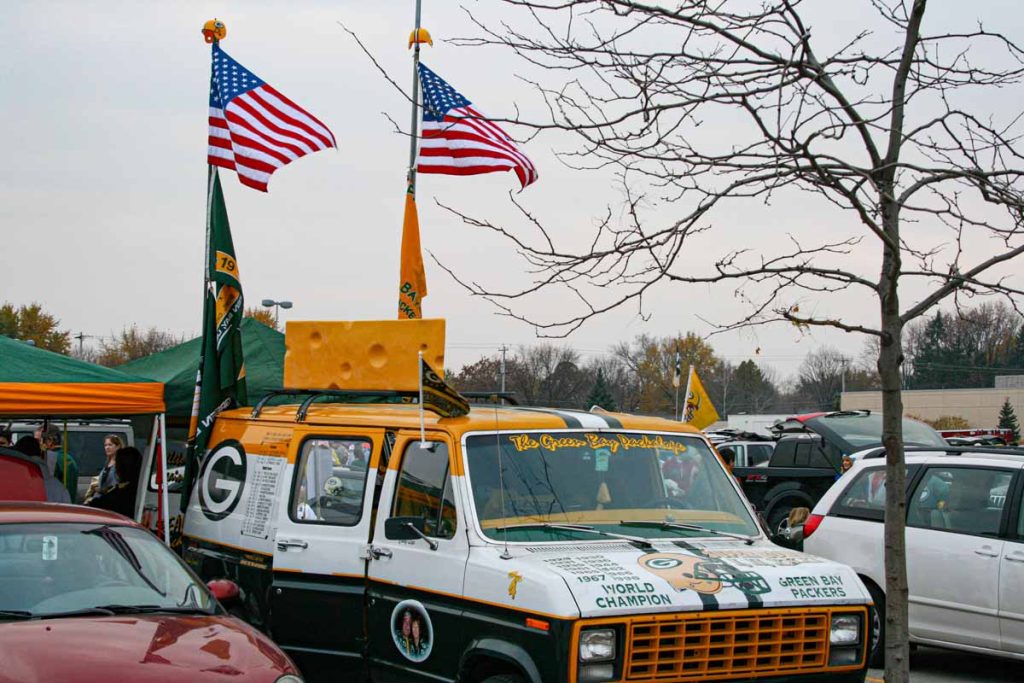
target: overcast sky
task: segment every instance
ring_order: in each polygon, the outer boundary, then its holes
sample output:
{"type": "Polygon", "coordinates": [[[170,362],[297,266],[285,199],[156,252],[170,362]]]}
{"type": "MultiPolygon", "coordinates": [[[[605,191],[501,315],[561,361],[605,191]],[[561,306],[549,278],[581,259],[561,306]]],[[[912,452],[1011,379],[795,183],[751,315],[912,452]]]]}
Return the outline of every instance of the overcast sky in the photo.
{"type": "MultiPolygon", "coordinates": [[[[276,172],[266,195],[241,186],[231,172],[221,173],[247,303],[267,298],[290,299],[296,305],[283,319],[392,319],[395,315],[407,142],[382,113],[408,124],[408,102],[384,81],[336,22],[341,21],[359,34],[392,75],[408,88],[411,73],[406,41],[413,22],[413,0],[146,2],[131,0],[40,2],[6,0],[0,4],[0,133],[5,162],[0,165],[0,301],[41,303],[74,334],[111,335],[128,323],[192,335],[201,329],[209,49],[199,33],[204,20],[217,16],[229,27],[224,49],[247,68],[319,117],[334,130],[340,149],[308,156],[276,172]]],[[[421,176],[418,194],[423,247],[467,279],[499,287],[523,281],[522,267],[505,242],[463,225],[434,204],[435,200],[499,221],[512,213],[507,193],[518,185],[511,173],[471,177],[421,176]]],[[[515,77],[523,65],[506,54],[445,45],[445,38],[473,33],[456,0],[424,0],[423,20],[437,41],[422,60],[488,114],[510,117],[517,105],[527,114],[540,112],[536,95],[515,77]]],[[[644,303],[649,321],[627,308],[586,325],[565,342],[591,356],[638,334],[710,333],[702,317],[726,322],[745,311],[728,290],[662,288],[644,303]]],[[[542,177],[519,197],[568,243],[587,239],[598,215],[619,201],[605,176],[568,171],[552,154],[573,141],[542,135],[524,147],[542,177]]],[[[531,327],[500,317],[489,303],[470,296],[427,257],[426,316],[447,318],[448,367],[456,368],[502,346],[536,343],[531,327]]],[[[829,331],[806,335],[782,325],[713,338],[717,352],[734,363],[751,357],[790,376],[806,351],[825,343],[859,355],[863,339],[829,331]]],[[[719,253],[722,241],[757,247],[777,242],[785,231],[828,231],[833,214],[811,200],[782,212],[718,214],[715,221],[730,232],[698,245],[686,257],[699,262],[719,253]]],[[[1021,2],[991,2],[978,9],[950,0],[928,6],[941,21],[972,20],[950,12],[980,11],[1014,37],[1024,37],[1021,2]]],[[[875,324],[873,301],[846,296],[831,302],[807,300],[806,306],[875,324]]],[[[537,317],[556,317],[558,301],[535,301],[537,317]]],[[[494,10],[491,2],[470,3],[485,18],[494,10]]],[[[727,135],[728,131],[709,121],[707,135],[727,135]]],[[[878,260],[874,246],[861,258],[878,260]]],[[[979,254],[997,247],[978,244],[979,254]]]]}

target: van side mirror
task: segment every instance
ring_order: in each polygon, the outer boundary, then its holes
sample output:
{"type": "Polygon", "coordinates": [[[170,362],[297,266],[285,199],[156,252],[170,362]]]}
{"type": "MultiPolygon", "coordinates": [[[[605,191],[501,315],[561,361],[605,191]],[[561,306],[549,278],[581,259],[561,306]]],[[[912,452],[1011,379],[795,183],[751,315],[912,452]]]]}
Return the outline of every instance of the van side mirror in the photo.
{"type": "Polygon", "coordinates": [[[240,587],[234,582],[227,579],[215,579],[207,582],[207,587],[215,598],[223,604],[229,604],[238,600],[240,593],[240,587]]]}
{"type": "Polygon", "coordinates": [[[419,540],[425,532],[425,521],[422,517],[408,516],[401,516],[399,517],[392,517],[385,520],[385,537],[390,540],[419,540]],[[417,529],[421,533],[415,533],[417,529]]]}

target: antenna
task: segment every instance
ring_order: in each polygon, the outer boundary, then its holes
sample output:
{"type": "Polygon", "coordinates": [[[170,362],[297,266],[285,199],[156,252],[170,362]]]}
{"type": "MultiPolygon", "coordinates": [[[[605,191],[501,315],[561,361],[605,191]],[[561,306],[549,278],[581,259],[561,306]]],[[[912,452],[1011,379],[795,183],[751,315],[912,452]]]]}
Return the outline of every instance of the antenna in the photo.
{"type": "Polygon", "coordinates": [[[504,522],[506,518],[505,503],[505,489],[503,481],[503,467],[502,450],[499,431],[499,424],[498,403],[495,399],[494,406],[495,432],[495,441],[497,449],[497,460],[499,472],[499,487],[502,521],[503,519],[504,550],[500,556],[501,559],[506,560],[512,559],[508,546],[508,524],[504,522]]]}

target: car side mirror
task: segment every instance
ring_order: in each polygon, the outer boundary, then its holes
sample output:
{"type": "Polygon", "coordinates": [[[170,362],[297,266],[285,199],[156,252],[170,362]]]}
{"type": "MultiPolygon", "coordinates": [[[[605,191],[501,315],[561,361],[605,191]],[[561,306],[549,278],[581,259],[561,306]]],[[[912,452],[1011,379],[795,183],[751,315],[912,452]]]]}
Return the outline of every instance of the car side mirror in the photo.
{"type": "Polygon", "coordinates": [[[399,517],[392,517],[385,520],[385,537],[390,540],[417,540],[421,538],[425,535],[425,521],[422,517],[408,516],[401,516],[399,517]]]}
{"type": "Polygon", "coordinates": [[[206,584],[211,593],[217,600],[223,604],[228,604],[237,600],[240,595],[240,588],[235,582],[227,579],[215,579],[210,581],[206,584]]]}

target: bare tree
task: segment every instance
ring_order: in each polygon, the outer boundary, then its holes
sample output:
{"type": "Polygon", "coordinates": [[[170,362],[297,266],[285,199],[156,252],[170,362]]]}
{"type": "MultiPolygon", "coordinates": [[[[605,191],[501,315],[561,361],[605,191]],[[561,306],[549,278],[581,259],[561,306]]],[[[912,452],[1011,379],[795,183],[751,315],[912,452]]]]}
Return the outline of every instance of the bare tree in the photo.
{"type": "Polygon", "coordinates": [[[806,354],[798,373],[797,390],[809,400],[816,410],[834,410],[838,408],[838,400],[844,380],[844,375],[850,365],[850,359],[835,349],[824,347],[806,354]]]}
{"type": "Polygon", "coordinates": [[[624,212],[609,211],[590,240],[563,247],[541,218],[513,199],[529,232],[456,211],[469,224],[505,235],[524,259],[534,281],[511,291],[460,280],[469,290],[494,302],[505,314],[534,324],[542,334],[565,335],[593,317],[627,304],[639,305],[654,285],[733,283],[750,310],[742,319],[719,323],[722,329],[784,320],[799,327],[826,326],[877,338],[887,455],[886,574],[886,680],[902,683],[909,680],[901,380],[903,326],[950,296],[1022,295],[1018,284],[999,269],[1024,251],[1020,111],[994,110],[986,96],[1019,84],[1024,73],[1022,50],[1011,38],[977,24],[930,33],[923,30],[927,0],[862,0],[858,20],[833,27],[842,37],[812,30],[812,19],[830,25],[838,3],[677,0],[671,4],[633,0],[503,0],[508,16],[492,24],[473,16],[480,31],[460,44],[509,48],[546,76],[537,86],[551,116],[520,124],[574,135],[580,145],[562,155],[565,162],[580,168],[615,168],[626,200],[624,212]],[[721,246],[702,272],[680,257],[703,231],[711,230],[722,209],[753,202],[778,204],[809,196],[834,211],[834,219],[811,237],[791,235],[766,253],[721,246]],[[528,314],[531,294],[551,296],[562,288],[580,303],[558,320],[538,320],[528,314]],[[845,291],[877,302],[877,321],[851,319],[846,310],[829,313],[831,295],[845,291]],[[650,218],[645,206],[658,199],[674,214],[665,222],[650,218]],[[715,118],[729,121],[729,136],[708,135],[701,124],[715,118]],[[978,256],[973,244],[997,245],[998,254],[978,256]],[[863,14],[873,16],[881,27],[876,33],[863,28],[863,14]],[[915,297],[909,304],[899,301],[909,284],[915,297]]]}

